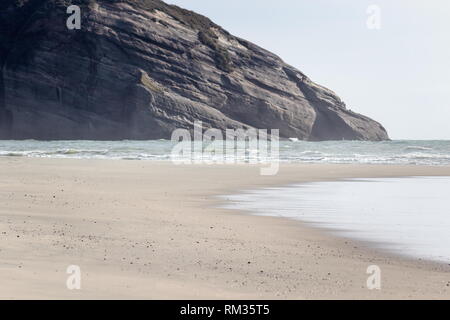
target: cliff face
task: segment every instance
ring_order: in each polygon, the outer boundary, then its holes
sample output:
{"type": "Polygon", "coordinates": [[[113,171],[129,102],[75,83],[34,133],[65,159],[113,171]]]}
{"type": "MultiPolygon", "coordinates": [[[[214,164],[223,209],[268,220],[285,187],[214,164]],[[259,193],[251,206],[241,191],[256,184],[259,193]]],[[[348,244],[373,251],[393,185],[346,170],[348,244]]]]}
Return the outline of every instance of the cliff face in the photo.
{"type": "Polygon", "coordinates": [[[81,1],[43,0],[2,0],[0,7],[0,138],[69,139],[147,139],[170,138],[171,132],[178,127],[191,129],[195,120],[203,120],[204,127],[225,128],[256,128],[279,129],[282,137],[293,137],[306,140],[381,140],[388,139],[387,133],[379,123],[347,109],[339,97],[331,91],[312,82],[306,75],[286,64],[277,56],[249,42],[231,35],[205,17],[156,0],[89,0],[81,1]],[[66,29],[67,5],[71,3],[80,5],[82,12],[81,30],[66,29]]]}

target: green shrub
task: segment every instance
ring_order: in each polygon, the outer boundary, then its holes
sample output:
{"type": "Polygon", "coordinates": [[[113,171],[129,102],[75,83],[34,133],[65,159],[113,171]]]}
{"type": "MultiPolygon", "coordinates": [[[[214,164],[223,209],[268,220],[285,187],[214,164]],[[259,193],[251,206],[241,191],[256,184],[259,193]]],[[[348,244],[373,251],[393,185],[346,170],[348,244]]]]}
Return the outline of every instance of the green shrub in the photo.
{"type": "Polygon", "coordinates": [[[200,31],[198,34],[199,41],[210,48],[214,51],[214,57],[217,67],[221,70],[225,72],[232,72],[233,70],[231,58],[229,52],[224,48],[220,46],[218,42],[218,38],[212,30],[210,29],[204,31],[200,31]]]}
{"type": "Polygon", "coordinates": [[[223,71],[228,73],[233,71],[233,68],[231,58],[229,53],[226,49],[222,48],[219,49],[219,50],[215,52],[215,58],[217,67],[223,71]]]}
{"type": "Polygon", "coordinates": [[[213,50],[217,51],[219,48],[219,46],[217,42],[217,37],[209,28],[207,31],[203,31],[203,30],[198,32],[198,38],[201,43],[209,47],[213,50]]]}

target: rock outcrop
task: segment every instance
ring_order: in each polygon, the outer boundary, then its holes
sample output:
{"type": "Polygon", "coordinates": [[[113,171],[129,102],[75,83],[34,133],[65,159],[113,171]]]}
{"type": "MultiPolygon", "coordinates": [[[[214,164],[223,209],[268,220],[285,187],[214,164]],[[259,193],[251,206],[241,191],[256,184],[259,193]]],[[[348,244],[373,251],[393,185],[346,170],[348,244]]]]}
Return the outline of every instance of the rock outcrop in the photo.
{"type": "Polygon", "coordinates": [[[194,120],[202,120],[204,127],[225,128],[256,128],[279,129],[281,137],[308,140],[380,140],[389,139],[385,129],[378,123],[365,116],[350,111],[335,93],[311,81],[306,75],[285,63],[277,56],[247,41],[234,36],[201,15],[155,0],[2,0],[0,4],[0,139],[149,139],[170,138],[171,132],[178,127],[192,129],[194,120]],[[66,27],[67,7],[71,4],[81,5],[81,30],[70,30],[66,27]]]}

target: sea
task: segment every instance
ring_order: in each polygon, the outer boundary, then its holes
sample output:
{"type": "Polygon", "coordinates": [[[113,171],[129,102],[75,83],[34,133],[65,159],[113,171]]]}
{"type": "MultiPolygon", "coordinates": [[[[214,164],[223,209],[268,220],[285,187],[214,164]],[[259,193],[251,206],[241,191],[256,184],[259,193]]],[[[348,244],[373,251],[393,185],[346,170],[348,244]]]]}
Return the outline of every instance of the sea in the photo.
{"type": "MultiPolygon", "coordinates": [[[[351,141],[310,142],[304,141],[279,141],[279,153],[275,156],[280,162],[309,163],[386,164],[413,165],[450,165],[450,141],[429,141],[396,140],[379,142],[351,141]]],[[[140,141],[44,141],[27,140],[23,141],[0,141],[0,157],[26,157],[59,158],[106,159],[149,160],[163,161],[173,159],[172,151],[176,143],[166,140],[140,141]]],[[[237,161],[269,161],[274,159],[270,154],[259,154],[259,149],[252,149],[248,146],[242,146],[247,155],[236,152],[237,161]]],[[[206,145],[201,155],[203,159],[213,161],[218,158],[217,149],[211,150],[206,145]]],[[[194,152],[191,157],[198,157],[194,152]]]]}

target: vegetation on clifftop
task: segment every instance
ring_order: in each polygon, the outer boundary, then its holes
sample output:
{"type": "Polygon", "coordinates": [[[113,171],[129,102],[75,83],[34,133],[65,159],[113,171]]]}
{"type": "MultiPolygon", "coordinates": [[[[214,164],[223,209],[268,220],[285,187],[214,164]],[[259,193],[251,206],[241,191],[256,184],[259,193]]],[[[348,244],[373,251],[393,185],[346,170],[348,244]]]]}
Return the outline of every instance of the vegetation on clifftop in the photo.
{"type": "MultiPolygon", "coordinates": [[[[13,26],[18,26],[23,17],[27,17],[39,10],[42,13],[68,6],[73,4],[82,6],[91,5],[96,2],[125,3],[143,8],[150,11],[158,10],[164,12],[178,21],[195,30],[198,31],[198,37],[200,42],[214,51],[214,59],[218,68],[225,72],[229,72],[233,71],[232,61],[229,52],[218,44],[217,37],[212,30],[212,28],[222,29],[208,18],[189,10],[184,9],[174,5],[170,5],[160,0],[2,0],[0,6],[0,10],[12,9],[20,19],[9,19],[7,27],[18,29],[13,26]]],[[[223,30],[225,34],[229,33],[223,30]]]]}
{"type": "MultiPolygon", "coordinates": [[[[193,29],[198,31],[198,37],[200,42],[213,50],[216,66],[221,70],[225,72],[229,72],[233,71],[231,59],[229,52],[218,44],[217,37],[212,30],[212,28],[223,29],[214,23],[208,18],[189,10],[184,9],[174,5],[170,5],[158,0],[112,0],[118,2],[126,2],[132,4],[136,4],[150,11],[157,10],[161,11],[193,29]]],[[[226,34],[229,34],[225,31],[226,34]]]]}

